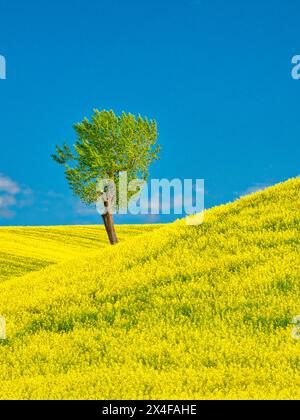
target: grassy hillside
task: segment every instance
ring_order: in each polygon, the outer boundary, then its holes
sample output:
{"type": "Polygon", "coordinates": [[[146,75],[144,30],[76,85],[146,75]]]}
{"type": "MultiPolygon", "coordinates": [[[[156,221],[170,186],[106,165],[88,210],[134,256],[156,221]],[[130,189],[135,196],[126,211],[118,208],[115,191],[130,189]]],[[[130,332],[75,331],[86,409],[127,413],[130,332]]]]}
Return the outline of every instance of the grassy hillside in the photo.
{"type": "Polygon", "coordinates": [[[291,319],[300,313],[300,260],[299,255],[300,229],[300,179],[295,179],[244,198],[234,203],[206,211],[204,225],[187,227],[182,220],[137,237],[128,238],[115,247],[107,247],[93,252],[93,256],[58,263],[19,278],[9,279],[0,284],[0,313],[6,317],[8,338],[0,346],[0,398],[94,398],[98,399],[121,398],[300,398],[300,341],[291,337],[291,319]]]}
{"type": "MultiPolygon", "coordinates": [[[[20,276],[32,271],[36,271],[49,265],[85,255],[90,255],[92,251],[108,245],[107,235],[103,226],[57,226],[55,227],[0,227],[0,282],[8,279],[12,277],[20,276]]],[[[118,226],[118,236],[121,241],[127,238],[156,229],[159,225],[137,225],[127,226],[118,226]]]]}

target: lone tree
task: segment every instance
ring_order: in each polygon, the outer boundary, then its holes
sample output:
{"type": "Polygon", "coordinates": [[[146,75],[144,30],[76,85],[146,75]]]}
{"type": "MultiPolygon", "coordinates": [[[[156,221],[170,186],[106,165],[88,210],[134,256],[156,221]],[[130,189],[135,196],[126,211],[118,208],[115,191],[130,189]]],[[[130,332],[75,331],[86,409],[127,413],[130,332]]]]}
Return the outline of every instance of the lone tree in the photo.
{"type": "MultiPolygon", "coordinates": [[[[120,205],[119,182],[121,173],[127,172],[127,187],[130,182],[135,179],[147,180],[149,166],[153,160],[157,159],[160,148],[156,143],[157,139],[157,126],[155,120],[151,120],[123,112],[120,116],[116,116],[112,110],[106,111],[95,110],[90,122],[86,117],[81,123],[74,124],[73,127],[77,135],[77,139],[72,149],[65,143],[62,147],[56,146],[56,154],[51,155],[54,160],[65,167],[65,175],[69,185],[75,195],[79,197],[83,203],[89,205],[103,200],[103,209],[102,216],[109,239],[111,244],[116,244],[118,241],[114,227],[113,214],[113,201],[116,206],[120,205]],[[103,188],[99,189],[99,181],[104,179],[109,182],[103,188]],[[110,183],[117,187],[113,190],[109,187],[110,183]]],[[[128,199],[137,193],[128,191],[126,195],[128,199]]]]}

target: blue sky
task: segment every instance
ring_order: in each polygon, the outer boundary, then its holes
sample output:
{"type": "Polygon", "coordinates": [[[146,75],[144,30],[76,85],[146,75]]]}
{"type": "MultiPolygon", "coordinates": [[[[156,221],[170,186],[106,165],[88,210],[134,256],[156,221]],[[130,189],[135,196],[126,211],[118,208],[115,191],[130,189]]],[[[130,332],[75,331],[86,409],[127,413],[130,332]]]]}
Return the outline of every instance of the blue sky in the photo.
{"type": "MultiPolygon", "coordinates": [[[[151,176],[155,178],[205,178],[205,206],[209,207],[234,200],[244,193],[299,175],[299,141],[300,81],[291,78],[292,57],[300,53],[300,4],[298,0],[227,0],[60,0],[0,0],[0,55],[6,56],[7,80],[0,80],[0,225],[36,225],[97,223],[100,215],[84,208],[72,195],[65,181],[62,169],[51,160],[50,156],[56,144],[65,140],[72,145],[75,139],[71,124],[90,116],[94,108],[137,113],[157,120],[162,151],[160,160],[151,167],[151,176]]],[[[117,217],[118,222],[142,222],[145,218],[117,217]]],[[[164,216],[151,221],[167,221],[164,216]]]]}

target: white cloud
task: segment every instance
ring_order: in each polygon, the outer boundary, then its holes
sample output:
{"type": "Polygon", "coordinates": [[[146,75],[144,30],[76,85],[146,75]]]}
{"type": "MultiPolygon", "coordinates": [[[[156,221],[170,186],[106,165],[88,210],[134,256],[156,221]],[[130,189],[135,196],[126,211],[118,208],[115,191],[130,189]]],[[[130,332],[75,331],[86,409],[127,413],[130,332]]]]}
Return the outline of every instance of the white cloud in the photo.
{"type": "Polygon", "coordinates": [[[5,175],[0,173],[0,218],[4,218],[7,219],[15,217],[15,208],[22,208],[31,205],[33,200],[33,192],[27,187],[22,187],[16,182],[9,177],[5,175]]]}
{"type": "Polygon", "coordinates": [[[14,195],[20,192],[20,188],[19,185],[8,177],[2,174],[0,174],[0,192],[4,192],[9,194],[14,195]]]}
{"type": "Polygon", "coordinates": [[[248,195],[252,194],[256,192],[258,192],[267,188],[271,186],[273,184],[267,183],[257,183],[249,187],[244,191],[239,193],[237,191],[235,195],[242,197],[248,195]]]}
{"type": "Polygon", "coordinates": [[[0,219],[2,218],[6,219],[10,219],[14,217],[15,216],[15,212],[11,210],[3,209],[1,211],[1,207],[0,209],[0,219]]]}
{"type": "Polygon", "coordinates": [[[82,216],[88,216],[97,214],[97,211],[95,206],[91,206],[89,207],[84,204],[80,202],[76,202],[74,205],[74,209],[76,214],[82,216]]]}
{"type": "Polygon", "coordinates": [[[0,208],[8,208],[6,207],[14,206],[16,203],[16,198],[12,195],[4,194],[6,195],[0,195],[0,208]]]}

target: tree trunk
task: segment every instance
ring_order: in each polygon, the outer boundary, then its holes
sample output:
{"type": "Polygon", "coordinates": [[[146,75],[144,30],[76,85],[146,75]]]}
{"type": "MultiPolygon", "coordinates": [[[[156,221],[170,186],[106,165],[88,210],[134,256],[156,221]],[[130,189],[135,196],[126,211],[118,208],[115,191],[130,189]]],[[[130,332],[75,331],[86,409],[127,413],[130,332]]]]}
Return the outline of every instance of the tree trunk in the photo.
{"type": "Polygon", "coordinates": [[[111,245],[118,243],[118,239],[115,231],[114,224],[113,216],[111,213],[107,212],[102,215],[102,216],[104,223],[111,245]]]}

